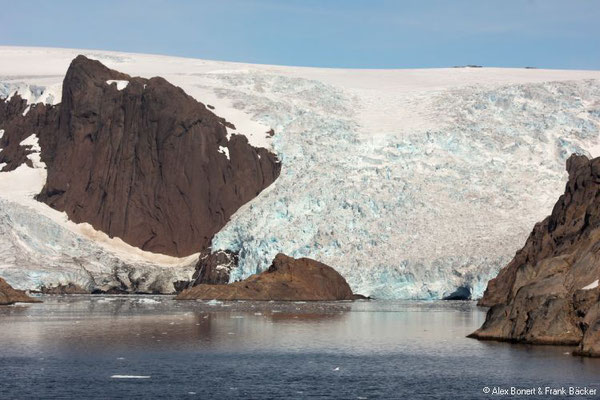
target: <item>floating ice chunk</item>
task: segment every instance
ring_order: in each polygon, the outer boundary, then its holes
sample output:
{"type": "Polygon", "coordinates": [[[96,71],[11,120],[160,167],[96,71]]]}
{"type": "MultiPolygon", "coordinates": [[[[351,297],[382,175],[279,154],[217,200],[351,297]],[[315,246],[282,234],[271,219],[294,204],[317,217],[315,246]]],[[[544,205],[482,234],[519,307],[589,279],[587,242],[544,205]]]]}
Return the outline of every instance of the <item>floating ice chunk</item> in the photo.
{"type": "Polygon", "coordinates": [[[148,304],[159,304],[160,302],[154,299],[148,298],[142,298],[138,300],[139,303],[148,304]]]}
{"type": "Polygon", "coordinates": [[[599,283],[599,282],[598,278],[597,280],[590,284],[582,288],[582,290],[590,290],[595,288],[598,287],[599,283]]]}
{"type": "Polygon", "coordinates": [[[116,82],[117,88],[120,91],[124,89],[128,86],[129,82],[130,81],[124,80],[107,80],[106,83],[110,85],[116,82]]]}
{"type": "Polygon", "coordinates": [[[209,300],[206,304],[212,306],[214,306],[222,304],[222,302],[215,299],[211,299],[213,300],[209,300]]]}
{"type": "Polygon", "coordinates": [[[336,371],[339,371],[340,369],[341,368],[337,367],[332,370],[336,371]]]}
{"type": "Polygon", "coordinates": [[[219,152],[226,155],[227,159],[229,159],[230,161],[229,150],[227,147],[219,146],[219,152]]]}
{"type": "Polygon", "coordinates": [[[113,375],[109,378],[114,379],[150,379],[151,377],[152,376],[133,375],[113,375]]]}

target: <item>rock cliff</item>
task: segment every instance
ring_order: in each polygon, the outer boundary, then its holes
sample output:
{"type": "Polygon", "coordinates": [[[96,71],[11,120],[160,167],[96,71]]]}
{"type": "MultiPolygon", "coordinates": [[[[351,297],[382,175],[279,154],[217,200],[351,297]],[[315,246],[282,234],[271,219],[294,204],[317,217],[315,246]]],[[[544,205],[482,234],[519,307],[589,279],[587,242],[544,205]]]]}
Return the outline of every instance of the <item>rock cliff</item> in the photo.
{"type": "Polygon", "coordinates": [[[29,303],[37,303],[42,302],[39,300],[29,296],[23,291],[12,288],[4,279],[0,278],[0,305],[10,305],[18,302],[29,303]]]}
{"type": "Polygon", "coordinates": [[[9,171],[24,163],[34,163],[27,156],[32,149],[21,142],[35,132],[41,148],[41,161],[47,166],[47,181],[37,199],[60,211],[65,211],[73,222],[88,222],[95,228],[144,250],[175,256],[186,256],[207,248],[214,234],[219,231],[238,208],[256,196],[276,179],[280,171],[280,164],[275,156],[266,149],[251,147],[245,136],[228,134],[227,128],[235,128],[232,124],[217,116],[204,105],[186,94],[183,90],[158,77],[147,79],[131,76],[109,69],[97,61],[79,56],[72,61],[64,80],[62,90],[62,103],[56,106],[29,106],[17,95],[5,102],[0,102],[0,123],[4,131],[0,144],[0,162],[5,164],[3,171],[9,171]]]}
{"type": "Polygon", "coordinates": [[[177,300],[193,300],[198,299],[209,300],[213,299],[222,300],[273,300],[286,301],[353,300],[355,296],[344,278],[332,268],[317,261],[307,258],[294,259],[283,254],[278,254],[273,261],[269,269],[259,274],[253,275],[242,281],[224,285],[201,284],[185,290],[177,296],[177,300]]]}
{"type": "Polygon", "coordinates": [[[470,336],[480,339],[502,340],[541,344],[579,345],[579,350],[575,353],[596,356],[600,356],[600,288],[598,284],[600,276],[600,157],[590,160],[584,156],[574,155],[567,160],[568,180],[565,191],[553,208],[551,215],[536,225],[522,249],[518,251],[512,261],[490,282],[479,304],[490,307],[484,325],[470,336]]]}

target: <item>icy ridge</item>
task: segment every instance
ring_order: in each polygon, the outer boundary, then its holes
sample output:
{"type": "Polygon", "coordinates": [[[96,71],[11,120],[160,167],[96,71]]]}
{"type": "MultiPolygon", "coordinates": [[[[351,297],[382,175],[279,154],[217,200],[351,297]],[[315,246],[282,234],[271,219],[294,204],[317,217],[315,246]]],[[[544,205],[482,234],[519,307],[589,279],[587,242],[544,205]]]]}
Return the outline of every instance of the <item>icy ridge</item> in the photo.
{"type": "Polygon", "coordinates": [[[173,283],[177,281],[189,281],[194,271],[194,264],[182,267],[160,266],[149,263],[128,262],[116,256],[95,243],[69,231],[49,218],[28,207],[0,198],[0,268],[3,278],[12,285],[21,289],[37,290],[43,286],[49,287],[74,283],[88,290],[107,290],[114,288],[125,290],[152,293],[171,293],[175,291],[173,283]]]}
{"type": "MultiPolygon", "coordinates": [[[[362,110],[361,99],[337,88],[316,81],[257,73],[212,75],[221,82],[220,96],[236,99],[235,104],[261,122],[274,127],[277,133],[272,143],[283,162],[282,175],[271,187],[235,214],[229,224],[213,239],[213,249],[227,249],[240,252],[239,268],[231,274],[232,281],[266,269],[276,253],[283,252],[295,257],[308,256],[334,266],[348,281],[354,292],[385,298],[441,298],[461,286],[469,287],[475,297],[481,296],[486,284],[521,246],[532,226],[549,212],[565,183],[564,161],[572,152],[587,153],[597,147],[600,121],[600,84],[596,80],[567,82],[508,85],[495,88],[467,87],[442,91],[428,100],[431,104],[430,116],[439,118],[438,129],[404,130],[400,118],[394,131],[366,135],[356,121],[356,113],[362,110]]],[[[406,98],[407,105],[420,97],[406,98]]]]}

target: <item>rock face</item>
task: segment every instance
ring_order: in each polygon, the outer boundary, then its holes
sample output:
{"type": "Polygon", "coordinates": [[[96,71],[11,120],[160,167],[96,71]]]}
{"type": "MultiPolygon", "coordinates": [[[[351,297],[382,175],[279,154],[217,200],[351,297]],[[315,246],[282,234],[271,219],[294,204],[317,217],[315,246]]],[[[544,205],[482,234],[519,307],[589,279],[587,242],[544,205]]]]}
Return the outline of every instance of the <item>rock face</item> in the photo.
{"type": "Polygon", "coordinates": [[[89,294],[91,292],[73,283],[69,283],[65,285],[59,285],[51,287],[46,287],[44,286],[40,288],[40,292],[44,294],[58,295],[71,294],[89,294]]]}
{"type": "Polygon", "coordinates": [[[8,305],[13,304],[18,302],[31,303],[40,303],[41,301],[37,299],[33,298],[29,296],[23,291],[12,288],[4,279],[0,278],[0,305],[8,305]]]}
{"type": "Polygon", "coordinates": [[[238,256],[237,254],[227,250],[219,250],[213,253],[208,249],[201,253],[196,268],[195,272],[190,283],[190,287],[197,286],[201,284],[222,285],[229,283],[230,274],[231,270],[237,266],[238,260],[238,256]]]}
{"type": "Polygon", "coordinates": [[[60,211],[65,211],[73,222],[88,222],[95,228],[144,250],[175,256],[186,256],[207,248],[213,235],[220,230],[238,208],[256,196],[276,179],[280,171],[280,165],[275,155],[263,148],[253,148],[242,134],[228,137],[227,128],[234,126],[216,115],[181,89],[158,77],[147,79],[127,75],[107,68],[99,62],[79,56],[72,61],[65,77],[62,90],[62,103],[54,107],[41,105],[33,107],[24,115],[26,104],[16,95],[7,102],[0,102],[0,124],[5,132],[0,142],[0,163],[6,163],[3,171],[10,171],[25,162],[30,163],[27,147],[19,143],[35,132],[41,147],[41,159],[47,166],[47,181],[37,199],[60,211]]]}
{"type": "Polygon", "coordinates": [[[213,299],[222,300],[271,300],[290,301],[351,300],[355,298],[345,279],[332,268],[314,260],[306,258],[295,259],[278,253],[269,269],[259,274],[251,276],[245,280],[225,285],[217,285],[201,284],[185,290],[177,296],[177,300],[193,300],[198,299],[209,300],[213,299]]]}
{"type": "Polygon", "coordinates": [[[573,155],[567,161],[568,181],[564,193],[555,205],[551,215],[535,226],[524,246],[489,285],[478,305],[490,306],[484,326],[470,336],[477,338],[544,344],[579,345],[578,354],[600,356],[600,288],[598,284],[600,276],[600,158],[589,160],[584,156],[573,155]]]}

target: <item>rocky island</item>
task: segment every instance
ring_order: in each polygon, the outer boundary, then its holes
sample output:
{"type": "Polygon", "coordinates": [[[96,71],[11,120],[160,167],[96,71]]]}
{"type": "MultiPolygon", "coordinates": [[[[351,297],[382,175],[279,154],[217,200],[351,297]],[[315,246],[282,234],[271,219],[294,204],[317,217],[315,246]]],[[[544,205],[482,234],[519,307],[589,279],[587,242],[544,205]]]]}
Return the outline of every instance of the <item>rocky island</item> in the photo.
{"type": "Polygon", "coordinates": [[[518,251],[513,259],[490,283],[478,305],[491,307],[482,327],[469,336],[478,339],[554,345],[578,345],[575,354],[600,357],[600,289],[599,285],[600,271],[600,158],[589,159],[580,155],[572,155],[567,161],[568,180],[565,191],[553,208],[551,215],[536,225],[522,249],[518,251]]]}
{"type": "Polygon", "coordinates": [[[295,259],[280,253],[276,256],[271,265],[266,271],[251,276],[244,280],[228,284],[209,284],[201,283],[183,291],[177,296],[177,300],[258,300],[267,301],[271,300],[288,301],[315,301],[352,300],[360,296],[354,295],[350,287],[344,278],[331,267],[317,261],[307,258],[295,259]]]}
{"type": "Polygon", "coordinates": [[[0,305],[10,305],[16,303],[41,303],[41,301],[30,296],[25,293],[25,291],[17,290],[8,284],[4,279],[0,278],[0,305]]]}

